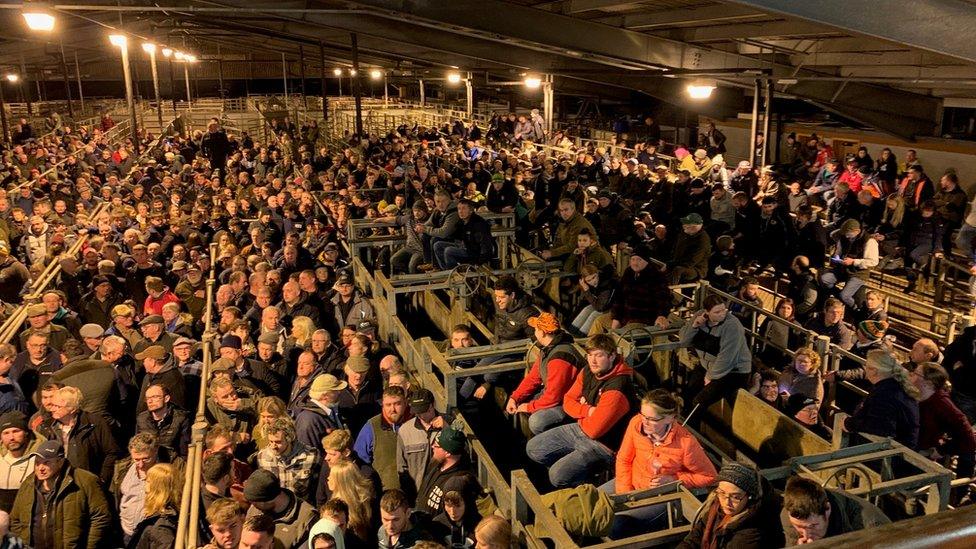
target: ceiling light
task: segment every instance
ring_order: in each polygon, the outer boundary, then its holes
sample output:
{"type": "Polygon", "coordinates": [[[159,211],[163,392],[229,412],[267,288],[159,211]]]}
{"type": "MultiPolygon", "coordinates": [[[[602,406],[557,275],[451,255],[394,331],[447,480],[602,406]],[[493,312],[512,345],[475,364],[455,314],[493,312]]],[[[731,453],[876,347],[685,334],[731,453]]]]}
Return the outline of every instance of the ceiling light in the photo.
{"type": "Polygon", "coordinates": [[[349,73],[351,76],[356,76],[357,72],[355,69],[351,69],[350,68],[349,73]]]}
{"type": "Polygon", "coordinates": [[[340,77],[342,74],[342,69],[340,68],[336,68],[335,70],[334,68],[333,74],[338,77],[340,77]]]}
{"type": "Polygon", "coordinates": [[[716,88],[714,85],[700,84],[689,84],[687,87],[687,91],[690,98],[699,100],[708,99],[716,88]]]}
{"type": "Polygon", "coordinates": [[[19,78],[19,75],[12,73],[6,75],[6,79],[10,82],[13,83],[18,82],[19,78]]]}
{"type": "Polygon", "coordinates": [[[535,76],[526,76],[524,79],[524,83],[527,88],[532,89],[536,89],[540,87],[542,82],[540,78],[535,76]]]}
{"type": "Polygon", "coordinates": [[[120,34],[113,34],[108,37],[112,45],[118,47],[126,47],[127,43],[127,36],[120,34]]]}
{"type": "Polygon", "coordinates": [[[452,84],[456,84],[460,83],[462,78],[460,74],[458,73],[449,73],[447,76],[447,81],[452,84]]]}
{"type": "Polygon", "coordinates": [[[185,54],[184,57],[185,60],[190,63],[193,63],[197,61],[197,57],[195,55],[191,54],[185,54]]]}
{"type": "Polygon", "coordinates": [[[382,71],[381,71],[377,69],[373,69],[370,73],[370,76],[373,80],[377,80],[381,79],[383,75],[382,71]]]}
{"type": "Polygon", "coordinates": [[[152,43],[146,42],[141,45],[143,46],[142,47],[143,51],[150,54],[154,54],[156,52],[157,46],[152,43]]]}
{"type": "Polygon", "coordinates": [[[172,49],[170,48],[163,48],[162,51],[162,55],[163,53],[164,57],[168,58],[174,53],[172,49]]]}
{"type": "Polygon", "coordinates": [[[176,51],[174,54],[175,59],[179,60],[183,60],[185,58],[185,54],[184,53],[180,51],[176,51]]]}
{"type": "Polygon", "coordinates": [[[26,8],[31,11],[27,11],[23,12],[23,16],[29,28],[35,31],[52,31],[55,25],[55,19],[53,15],[44,11],[40,11],[36,8],[26,8]]]}

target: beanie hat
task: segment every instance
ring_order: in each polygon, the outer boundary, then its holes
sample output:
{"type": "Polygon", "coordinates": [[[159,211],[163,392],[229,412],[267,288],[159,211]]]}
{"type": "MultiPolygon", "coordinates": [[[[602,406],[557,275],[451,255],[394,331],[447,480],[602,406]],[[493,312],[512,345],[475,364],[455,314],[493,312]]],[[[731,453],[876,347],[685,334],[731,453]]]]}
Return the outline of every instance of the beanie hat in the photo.
{"type": "Polygon", "coordinates": [[[261,503],[268,502],[276,498],[281,492],[280,482],[277,476],[271,471],[264,469],[259,469],[248,477],[244,484],[243,494],[246,500],[252,503],[261,503]]]}
{"type": "Polygon", "coordinates": [[[447,426],[442,430],[438,436],[438,443],[443,450],[453,455],[460,455],[464,450],[466,441],[466,437],[463,432],[455,429],[453,427],[447,426]]]}
{"type": "Polygon", "coordinates": [[[881,339],[885,334],[889,324],[885,321],[871,320],[866,320],[858,323],[857,327],[858,331],[874,340],[881,339]]]}
{"type": "Polygon", "coordinates": [[[28,419],[26,415],[20,411],[12,410],[0,415],[0,432],[9,428],[15,428],[26,431],[28,430],[28,419]]]}
{"type": "Polygon", "coordinates": [[[757,499],[760,494],[760,481],[759,472],[754,468],[750,466],[736,462],[729,462],[722,466],[717,477],[717,481],[725,481],[730,483],[743,490],[753,500],[757,499]]]}

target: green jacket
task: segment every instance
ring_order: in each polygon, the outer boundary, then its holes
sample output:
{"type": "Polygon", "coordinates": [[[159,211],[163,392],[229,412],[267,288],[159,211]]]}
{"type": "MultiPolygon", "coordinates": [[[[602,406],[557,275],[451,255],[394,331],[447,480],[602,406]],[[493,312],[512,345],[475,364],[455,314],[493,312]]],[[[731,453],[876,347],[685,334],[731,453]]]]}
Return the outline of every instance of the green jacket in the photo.
{"type": "MultiPolygon", "coordinates": [[[[53,496],[55,531],[58,535],[55,540],[54,549],[96,549],[107,546],[111,540],[112,526],[112,517],[109,504],[96,476],[86,471],[74,468],[65,461],[62,477],[53,496]]],[[[32,518],[35,496],[35,477],[32,473],[24,482],[19,490],[10,514],[10,526],[11,532],[23,539],[27,545],[34,545],[32,526],[32,518]]]]}
{"type": "MultiPolygon", "coordinates": [[[[585,484],[574,488],[563,489],[545,494],[542,498],[543,503],[550,508],[569,534],[576,540],[587,538],[598,538],[608,535],[613,522],[614,514],[612,501],[608,495],[599,491],[593,484],[585,484]]],[[[537,523],[536,528],[540,528],[537,523]]]]}
{"type": "Polygon", "coordinates": [[[553,258],[558,258],[572,253],[577,247],[577,238],[579,234],[584,228],[588,229],[596,238],[597,234],[591,223],[584,216],[577,212],[568,220],[560,221],[553,244],[553,247],[549,250],[553,258]]]}

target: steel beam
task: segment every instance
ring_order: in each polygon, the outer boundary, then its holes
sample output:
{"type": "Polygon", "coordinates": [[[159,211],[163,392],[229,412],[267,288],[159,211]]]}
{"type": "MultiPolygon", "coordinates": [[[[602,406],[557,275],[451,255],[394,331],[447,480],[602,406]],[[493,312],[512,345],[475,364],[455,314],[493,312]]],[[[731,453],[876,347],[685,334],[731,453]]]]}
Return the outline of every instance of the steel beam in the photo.
{"type": "Polygon", "coordinates": [[[769,19],[769,15],[748,7],[721,5],[714,5],[697,8],[684,8],[644,13],[629,14],[621,16],[602,18],[597,21],[630,29],[648,29],[658,27],[688,25],[700,26],[724,22],[761,19],[769,19]]]}
{"type": "MultiPolygon", "coordinates": [[[[518,5],[500,0],[455,0],[447,4],[433,0],[417,0],[407,3],[396,0],[356,0],[354,4],[381,9],[387,17],[396,18],[399,29],[407,27],[404,22],[438,29],[437,40],[450,33],[466,36],[465,44],[481,40],[506,43],[506,49],[515,53],[517,49],[543,51],[551,55],[581,59],[613,66],[653,68],[769,68],[778,76],[816,76],[824,74],[735,53],[706,48],[693,48],[687,44],[518,5]]],[[[938,99],[896,89],[850,82],[835,98],[836,86],[824,86],[820,83],[803,82],[790,88],[790,94],[872,127],[908,139],[918,135],[933,135],[941,119],[941,103],[938,99]]],[[[328,18],[332,25],[346,26],[348,16],[339,15],[328,18]]],[[[527,68],[544,69],[523,63],[527,68]]],[[[457,51],[465,52],[463,44],[457,51]]]]}
{"type": "Polygon", "coordinates": [[[794,21],[769,21],[765,22],[740,23],[658,30],[653,34],[669,39],[687,42],[714,42],[747,39],[763,40],[773,38],[778,38],[810,36],[820,36],[836,32],[820,24],[794,21]]]}
{"type": "Polygon", "coordinates": [[[818,0],[814,2],[805,2],[793,0],[726,0],[727,2],[823,24],[857,34],[871,36],[972,62],[976,61],[976,41],[972,40],[972,30],[976,25],[976,8],[972,3],[959,0],[915,0],[908,2],[901,0],[818,0]]]}

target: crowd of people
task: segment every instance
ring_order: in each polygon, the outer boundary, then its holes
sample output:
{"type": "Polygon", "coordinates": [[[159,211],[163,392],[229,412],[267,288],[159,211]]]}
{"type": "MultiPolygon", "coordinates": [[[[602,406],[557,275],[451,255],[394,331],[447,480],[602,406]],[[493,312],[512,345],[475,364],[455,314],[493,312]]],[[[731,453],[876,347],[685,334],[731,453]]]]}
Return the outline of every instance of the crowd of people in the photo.
{"type": "MultiPolygon", "coordinates": [[[[170,547],[175,541],[193,419],[202,398],[207,426],[200,489],[200,545],[209,548],[451,547],[510,548],[513,531],[476,475],[464,428],[436,410],[433,392],[419,384],[389,342],[378,337],[377,311],[353,277],[345,245],[350,219],[383,221],[371,233],[403,235],[403,244],[376,254],[370,267],[397,275],[495,263],[499,250],[487,213],[514,215],[517,242],[564,269],[562,307],[542,307],[511,277],[499,277],[493,285],[492,344],[532,338],[538,353],[524,375],[469,376],[458,390],[461,410],[493,410],[524,422],[525,454],[544,471],[536,481],[562,491],[598,482],[600,497],[679,482],[690,488],[712,488],[683,547],[763,547],[806,542],[885,522],[884,514],[861,499],[794,477],[780,495],[754,467],[738,463],[712,464],[693,433],[677,420],[747,389],[826,437],[823,383],[842,380],[868,388],[866,399],[838,404],[852,413],[843,429],[890,437],[937,460],[957,459],[960,477],[973,472],[976,443],[969,422],[976,411],[974,328],[967,329],[946,349],[920,339],[904,364],[889,347],[885,311],[867,285],[870,271],[898,258],[912,281],[924,273],[929,255],[949,253],[955,228],[964,252],[971,253],[976,221],[954,172],[945,172],[937,189],[914,158],[902,170],[888,150],[875,164],[865,151],[839,165],[823,139],[788,145],[785,160],[771,167],[724,164],[724,136],[703,124],[700,147],[666,146],[648,132],[630,148],[573,147],[535,114],[497,117],[485,131],[465,121],[439,128],[401,126],[384,135],[350,136],[343,148],[328,147],[315,127],[275,122],[273,143],[227,133],[216,118],[189,136],[172,136],[137,160],[131,142],[109,143],[99,130],[61,126],[50,136],[24,139],[7,150],[0,194],[0,296],[5,317],[23,305],[27,320],[0,352],[0,525],[9,514],[10,536],[38,549],[76,547],[170,547]],[[658,329],[674,326],[701,366],[693,383],[682,389],[688,406],[649,372],[627,365],[614,334],[639,327],[658,329]],[[745,334],[760,300],[757,280],[741,273],[768,267],[789,274],[791,290],[761,324],[766,347],[754,347],[745,334]],[[773,320],[772,314],[803,325],[864,359],[828,373],[819,356],[773,320]],[[682,322],[669,285],[701,280],[737,296],[733,302],[712,294],[682,322]],[[51,263],[59,264],[56,280],[26,303],[33,279],[51,263]],[[204,347],[215,358],[204,379],[204,347]],[[573,337],[587,337],[579,353],[573,337]],[[39,174],[65,158],[50,175],[39,174]]],[[[620,538],[666,525],[666,510],[656,507],[617,513],[607,534],[620,538]]],[[[445,335],[444,350],[479,345],[479,334],[461,324],[445,335]]]]}

